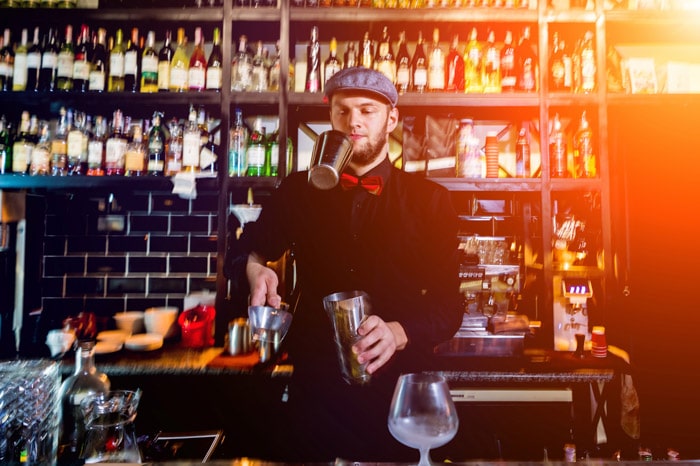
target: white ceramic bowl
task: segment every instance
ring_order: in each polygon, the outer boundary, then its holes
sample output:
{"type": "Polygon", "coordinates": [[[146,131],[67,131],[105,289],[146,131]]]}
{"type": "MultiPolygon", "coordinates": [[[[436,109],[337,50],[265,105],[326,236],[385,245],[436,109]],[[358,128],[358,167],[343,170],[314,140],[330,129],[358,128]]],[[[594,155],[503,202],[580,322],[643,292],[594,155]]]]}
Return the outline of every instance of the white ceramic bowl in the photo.
{"type": "Polygon", "coordinates": [[[130,335],[130,334],[122,330],[107,330],[98,333],[96,337],[98,342],[106,342],[115,344],[122,345],[130,335]]]}
{"type": "Polygon", "coordinates": [[[144,322],[147,333],[159,335],[164,338],[172,338],[176,333],[178,328],[176,321],[178,314],[178,307],[153,307],[145,310],[144,315],[144,322]]]}
{"type": "Polygon", "coordinates": [[[116,313],[113,317],[115,321],[117,328],[128,333],[129,335],[143,332],[144,328],[144,312],[140,311],[127,311],[116,313]]]}

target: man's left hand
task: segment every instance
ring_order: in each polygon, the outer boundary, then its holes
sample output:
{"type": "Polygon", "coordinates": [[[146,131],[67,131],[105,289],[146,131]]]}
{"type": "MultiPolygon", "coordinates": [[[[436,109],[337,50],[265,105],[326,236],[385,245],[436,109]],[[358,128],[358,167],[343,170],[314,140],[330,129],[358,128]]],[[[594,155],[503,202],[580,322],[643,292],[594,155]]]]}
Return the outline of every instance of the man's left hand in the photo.
{"type": "Polygon", "coordinates": [[[358,363],[363,364],[369,362],[366,368],[367,372],[371,374],[375,372],[390,360],[390,359],[397,350],[403,350],[408,342],[407,336],[403,328],[399,322],[386,322],[376,315],[369,315],[364,321],[358,329],[358,334],[364,337],[353,346],[353,352],[358,355],[358,363]]]}

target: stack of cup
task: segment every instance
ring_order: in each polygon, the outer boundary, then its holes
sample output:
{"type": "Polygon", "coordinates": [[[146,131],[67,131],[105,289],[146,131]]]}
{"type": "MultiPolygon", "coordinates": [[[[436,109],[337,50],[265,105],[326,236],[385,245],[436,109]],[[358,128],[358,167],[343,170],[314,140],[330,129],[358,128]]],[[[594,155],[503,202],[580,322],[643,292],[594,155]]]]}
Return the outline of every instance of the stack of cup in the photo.
{"type": "Polygon", "coordinates": [[[603,358],[607,356],[607,345],[605,331],[605,327],[601,326],[595,326],[592,328],[591,341],[592,345],[591,350],[591,354],[595,357],[603,358]]]}
{"type": "Polygon", "coordinates": [[[486,178],[498,178],[499,174],[499,146],[497,133],[493,131],[489,131],[486,136],[485,143],[486,169],[486,178]]]}

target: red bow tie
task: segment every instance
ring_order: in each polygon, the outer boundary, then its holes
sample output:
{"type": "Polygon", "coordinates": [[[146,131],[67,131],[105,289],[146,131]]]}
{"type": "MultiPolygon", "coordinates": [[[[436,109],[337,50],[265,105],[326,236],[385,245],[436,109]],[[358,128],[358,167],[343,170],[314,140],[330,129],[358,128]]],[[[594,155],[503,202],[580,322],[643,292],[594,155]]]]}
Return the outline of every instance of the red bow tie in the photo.
{"type": "Polygon", "coordinates": [[[379,176],[356,177],[346,173],[341,173],[340,184],[344,189],[350,189],[354,187],[360,186],[368,192],[375,195],[379,195],[381,193],[383,186],[383,179],[379,176]]]}

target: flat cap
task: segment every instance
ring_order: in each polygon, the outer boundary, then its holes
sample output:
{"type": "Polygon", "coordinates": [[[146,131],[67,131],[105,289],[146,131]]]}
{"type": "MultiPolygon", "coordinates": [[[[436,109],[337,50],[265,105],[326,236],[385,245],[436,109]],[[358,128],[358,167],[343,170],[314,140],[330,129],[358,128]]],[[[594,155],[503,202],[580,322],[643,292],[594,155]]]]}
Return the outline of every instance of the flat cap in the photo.
{"type": "Polygon", "coordinates": [[[371,93],[387,101],[395,108],[398,100],[398,94],[394,84],[381,72],[359,66],[344,69],[334,74],[325,84],[325,96],[329,100],[335,92],[342,91],[363,91],[371,93]]]}

